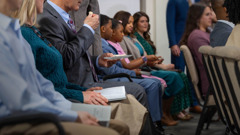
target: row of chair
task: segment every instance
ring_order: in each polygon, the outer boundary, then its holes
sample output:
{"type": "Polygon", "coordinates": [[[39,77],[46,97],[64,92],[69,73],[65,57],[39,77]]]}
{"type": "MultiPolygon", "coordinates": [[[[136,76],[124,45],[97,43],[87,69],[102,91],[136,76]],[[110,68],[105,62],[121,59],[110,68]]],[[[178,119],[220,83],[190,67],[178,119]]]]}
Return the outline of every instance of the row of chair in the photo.
{"type": "Polygon", "coordinates": [[[200,86],[199,74],[198,69],[197,69],[193,58],[191,53],[189,49],[186,45],[182,45],[180,48],[184,55],[184,57],[186,65],[187,73],[193,85],[198,102],[203,108],[202,111],[198,124],[195,135],[200,135],[203,128],[206,122],[206,128],[207,130],[213,117],[216,111],[216,104],[213,96],[214,95],[210,94],[210,89],[209,92],[204,98],[202,95],[200,86]]]}
{"type": "Polygon", "coordinates": [[[205,67],[209,82],[210,82],[209,92],[207,96],[203,99],[199,87],[199,74],[190,51],[186,45],[182,45],[180,49],[183,51],[184,56],[187,68],[187,72],[189,73],[191,81],[192,81],[195,91],[200,104],[203,101],[204,101],[202,114],[201,114],[195,135],[200,135],[203,128],[205,122],[207,122],[207,129],[214,113],[214,107],[218,110],[219,115],[223,122],[226,126],[226,130],[225,134],[240,134],[240,90],[240,48],[235,46],[231,46],[217,47],[213,48],[210,46],[204,46],[200,47],[199,52],[203,54],[203,63],[205,67]]]}
{"type": "Polygon", "coordinates": [[[213,48],[209,46],[204,46],[199,49],[199,50],[203,55],[203,60],[207,73],[209,77],[209,80],[213,89],[213,93],[215,96],[215,100],[219,110],[223,117],[226,122],[226,134],[230,133],[238,135],[240,134],[240,98],[240,67],[239,69],[240,63],[240,48],[235,46],[231,46],[217,47],[213,48]]]}

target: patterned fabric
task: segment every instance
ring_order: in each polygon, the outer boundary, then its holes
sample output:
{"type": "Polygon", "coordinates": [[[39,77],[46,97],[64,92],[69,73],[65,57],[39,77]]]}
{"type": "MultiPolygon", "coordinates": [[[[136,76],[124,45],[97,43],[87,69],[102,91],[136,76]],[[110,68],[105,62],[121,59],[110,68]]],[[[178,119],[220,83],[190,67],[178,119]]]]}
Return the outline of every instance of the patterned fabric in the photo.
{"type": "Polygon", "coordinates": [[[174,100],[171,106],[171,114],[176,114],[189,107],[190,107],[190,106],[192,102],[192,95],[190,90],[189,81],[186,75],[182,72],[183,73],[179,73],[179,74],[181,77],[184,83],[184,87],[174,98],[174,100]]]}
{"type": "Polygon", "coordinates": [[[68,24],[73,32],[76,33],[76,28],[74,22],[71,18],[69,18],[68,23],[68,24]]]}
{"type": "Polygon", "coordinates": [[[23,26],[31,28],[37,36],[43,40],[47,45],[51,47],[53,45],[45,38],[44,38],[39,30],[40,29],[38,29],[35,27],[34,26],[32,27],[29,25],[26,24],[23,26]]]}
{"type": "Polygon", "coordinates": [[[141,43],[148,55],[154,55],[154,51],[152,47],[139,33],[135,32],[134,34],[139,42],[141,43]]]}
{"type": "Polygon", "coordinates": [[[184,84],[181,78],[177,72],[161,70],[156,70],[158,71],[153,70],[155,71],[151,71],[151,74],[154,76],[159,77],[163,79],[164,79],[167,84],[167,86],[164,92],[163,98],[166,99],[176,95],[184,88],[184,84]]]}
{"type": "Polygon", "coordinates": [[[21,29],[23,36],[28,42],[31,46],[33,54],[35,59],[36,67],[42,75],[53,83],[56,90],[62,94],[65,98],[69,98],[77,100],[81,102],[83,102],[83,96],[82,91],[84,91],[88,88],[79,87],[81,86],[77,85],[68,82],[66,75],[63,68],[63,63],[62,56],[55,47],[51,45],[51,44],[46,38],[42,37],[42,35],[38,29],[36,27],[32,26],[32,27],[26,25],[21,27],[21,29]]]}

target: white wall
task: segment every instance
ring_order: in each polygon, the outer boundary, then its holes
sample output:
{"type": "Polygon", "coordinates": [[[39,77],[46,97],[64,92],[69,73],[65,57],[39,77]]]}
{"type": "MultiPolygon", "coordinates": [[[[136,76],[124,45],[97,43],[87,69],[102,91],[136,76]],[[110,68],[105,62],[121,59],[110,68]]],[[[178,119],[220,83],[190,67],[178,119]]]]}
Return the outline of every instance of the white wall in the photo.
{"type": "Polygon", "coordinates": [[[108,17],[112,17],[116,14],[115,13],[121,10],[124,10],[130,12],[131,14],[135,14],[133,13],[140,11],[140,0],[98,0],[99,2],[100,9],[100,13],[103,14],[110,16],[108,17]]]}
{"type": "Polygon", "coordinates": [[[168,0],[156,0],[156,5],[155,3],[156,11],[156,17],[155,15],[156,21],[156,40],[157,50],[158,54],[165,58],[164,63],[166,63],[166,64],[171,62],[170,59],[170,52],[168,40],[166,25],[166,8],[168,0]]]}
{"type": "Polygon", "coordinates": [[[164,63],[170,63],[170,50],[168,47],[168,40],[166,26],[166,8],[168,0],[120,0],[122,1],[116,0],[99,0],[100,9],[100,13],[108,15],[109,17],[113,17],[113,16],[116,12],[120,10],[124,10],[128,11],[132,14],[140,10],[140,9],[148,14],[150,18],[151,29],[150,34],[151,32],[151,37],[155,44],[157,48],[157,54],[165,58],[164,63]]]}

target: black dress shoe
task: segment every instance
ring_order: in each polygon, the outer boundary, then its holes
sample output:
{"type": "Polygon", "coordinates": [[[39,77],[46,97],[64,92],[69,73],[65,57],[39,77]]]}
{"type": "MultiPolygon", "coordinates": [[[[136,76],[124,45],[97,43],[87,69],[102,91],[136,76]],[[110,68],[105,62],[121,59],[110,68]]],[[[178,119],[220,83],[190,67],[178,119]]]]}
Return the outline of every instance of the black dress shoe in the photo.
{"type": "Polygon", "coordinates": [[[159,121],[158,123],[157,121],[156,126],[157,135],[174,135],[170,133],[165,133],[165,131],[161,123],[159,121]]]}
{"type": "Polygon", "coordinates": [[[156,129],[157,133],[157,135],[174,135],[170,133],[165,133],[164,129],[162,130],[156,129]]]}

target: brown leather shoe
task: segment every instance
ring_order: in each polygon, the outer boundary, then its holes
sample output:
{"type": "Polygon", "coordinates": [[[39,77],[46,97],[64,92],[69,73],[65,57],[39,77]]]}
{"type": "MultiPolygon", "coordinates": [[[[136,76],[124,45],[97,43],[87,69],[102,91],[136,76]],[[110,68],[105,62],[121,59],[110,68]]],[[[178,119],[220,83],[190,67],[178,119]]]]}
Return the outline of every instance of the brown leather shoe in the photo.
{"type": "Polygon", "coordinates": [[[174,126],[178,124],[178,121],[170,120],[166,118],[163,117],[161,120],[162,125],[167,126],[174,126]]]}
{"type": "Polygon", "coordinates": [[[197,106],[191,107],[190,106],[189,111],[195,113],[201,113],[202,111],[201,107],[199,105],[195,105],[197,106]]]}

